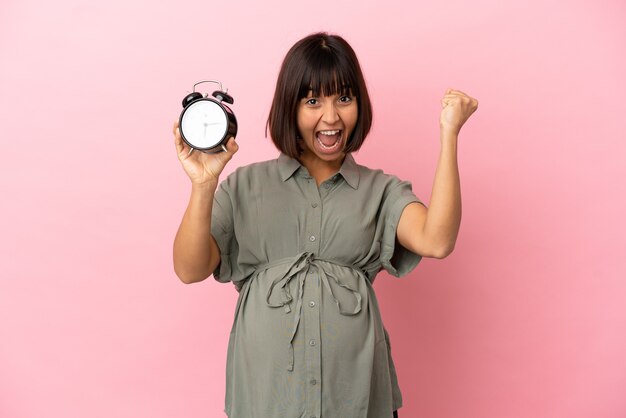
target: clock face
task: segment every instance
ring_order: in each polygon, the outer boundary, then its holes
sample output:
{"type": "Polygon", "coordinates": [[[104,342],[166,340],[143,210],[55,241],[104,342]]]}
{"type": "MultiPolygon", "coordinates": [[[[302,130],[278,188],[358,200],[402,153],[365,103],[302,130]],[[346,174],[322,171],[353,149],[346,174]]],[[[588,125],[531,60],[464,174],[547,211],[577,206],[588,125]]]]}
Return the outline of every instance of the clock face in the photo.
{"type": "Polygon", "coordinates": [[[193,146],[201,149],[214,147],[220,143],[227,132],[228,126],[228,120],[225,112],[217,103],[210,100],[198,100],[187,107],[183,114],[180,128],[185,140],[193,146]]]}

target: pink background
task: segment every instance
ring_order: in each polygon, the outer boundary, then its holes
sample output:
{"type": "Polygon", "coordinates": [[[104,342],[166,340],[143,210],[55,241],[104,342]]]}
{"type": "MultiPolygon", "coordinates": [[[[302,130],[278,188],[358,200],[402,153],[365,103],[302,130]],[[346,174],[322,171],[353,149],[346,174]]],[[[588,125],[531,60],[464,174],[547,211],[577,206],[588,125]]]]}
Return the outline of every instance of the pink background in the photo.
{"type": "Polygon", "coordinates": [[[459,152],[464,216],[455,252],[445,260],[425,259],[410,276],[398,280],[382,273],[375,285],[389,334],[405,402],[400,417],[457,418],[616,418],[626,416],[626,327],[624,151],[626,5],[621,1],[548,1],[502,2],[494,0],[427,2],[370,1],[264,2],[211,1],[161,2],[112,0],[108,2],[5,0],[0,4],[0,116],[1,120],[0,189],[0,418],[155,418],[223,416],[226,350],[237,294],[234,287],[210,280],[186,286],[172,272],[172,242],[190,195],[190,184],[176,157],[170,128],[182,109],[179,103],[196,80],[220,78],[234,95],[241,150],[227,169],[278,155],[263,131],[281,59],[295,41],[317,29],[340,33],[353,45],[361,61],[375,106],[374,130],[356,160],[412,181],[415,193],[428,203],[439,150],[439,100],[449,86],[479,99],[480,107],[461,130],[459,152]]]}

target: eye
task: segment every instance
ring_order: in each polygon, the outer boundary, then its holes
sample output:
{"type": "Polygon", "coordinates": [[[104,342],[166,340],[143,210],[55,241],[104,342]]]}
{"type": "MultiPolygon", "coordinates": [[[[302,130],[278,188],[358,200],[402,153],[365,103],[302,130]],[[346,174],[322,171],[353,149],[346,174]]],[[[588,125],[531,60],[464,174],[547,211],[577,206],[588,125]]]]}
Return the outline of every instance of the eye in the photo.
{"type": "Polygon", "coordinates": [[[318,104],[318,100],[314,98],[312,98],[308,99],[305,103],[308,105],[312,105],[313,106],[318,104]]]}
{"type": "Polygon", "coordinates": [[[351,103],[352,101],[352,97],[350,96],[342,96],[339,98],[339,102],[344,103],[351,103]]]}

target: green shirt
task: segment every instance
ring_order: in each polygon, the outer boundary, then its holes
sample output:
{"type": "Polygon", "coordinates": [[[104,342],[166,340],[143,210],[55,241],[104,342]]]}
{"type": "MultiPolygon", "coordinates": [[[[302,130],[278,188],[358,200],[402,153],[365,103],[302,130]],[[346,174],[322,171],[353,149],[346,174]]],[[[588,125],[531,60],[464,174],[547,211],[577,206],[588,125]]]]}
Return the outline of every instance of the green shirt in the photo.
{"type": "Polygon", "coordinates": [[[221,251],[221,262],[213,276],[220,282],[233,282],[239,292],[227,353],[225,413],[231,418],[390,418],[402,404],[387,331],[384,327],[372,284],[378,271],[384,269],[397,278],[408,274],[422,258],[397,244],[396,231],[403,208],[411,202],[420,202],[412,191],[410,183],[391,175],[356,164],[351,154],[346,156],[339,172],[318,187],[306,168],[296,160],[282,154],[276,159],[240,167],[222,182],[215,194],[212,216],[212,233],[221,251]]]}

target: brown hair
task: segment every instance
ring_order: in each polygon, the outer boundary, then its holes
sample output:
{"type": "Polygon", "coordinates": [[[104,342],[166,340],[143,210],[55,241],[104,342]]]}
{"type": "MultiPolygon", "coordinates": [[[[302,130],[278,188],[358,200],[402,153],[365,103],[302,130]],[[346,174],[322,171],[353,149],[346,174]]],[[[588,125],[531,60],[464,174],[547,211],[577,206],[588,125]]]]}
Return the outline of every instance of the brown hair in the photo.
{"type": "Polygon", "coordinates": [[[274,96],[266,127],[266,137],[268,128],[273,142],[280,151],[296,159],[302,151],[298,144],[297,112],[300,99],[305,98],[312,89],[313,96],[341,94],[356,95],[358,107],[358,120],[344,150],[346,153],[357,151],[361,146],[370,129],[372,121],[372,109],[364,78],[355,52],[347,42],[339,36],[322,32],[312,34],[298,41],[288,52],[283,61],[278,77],[274,96]]]}

